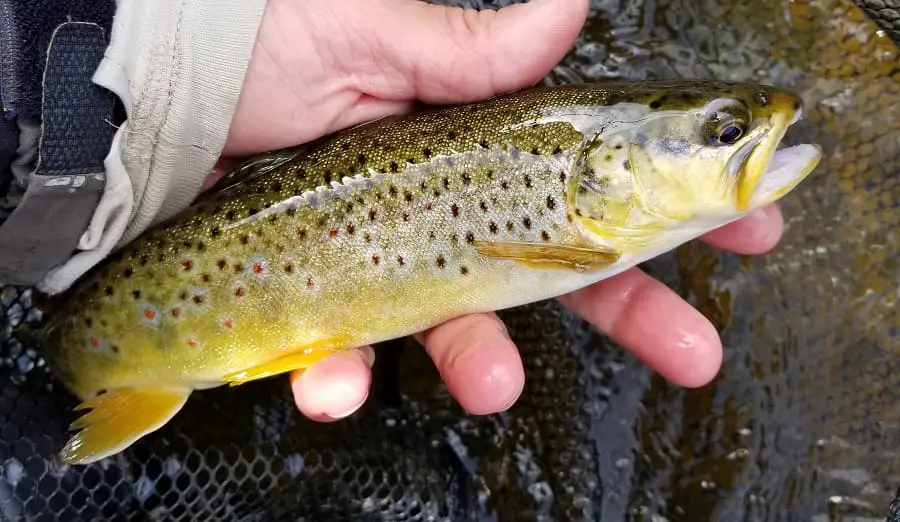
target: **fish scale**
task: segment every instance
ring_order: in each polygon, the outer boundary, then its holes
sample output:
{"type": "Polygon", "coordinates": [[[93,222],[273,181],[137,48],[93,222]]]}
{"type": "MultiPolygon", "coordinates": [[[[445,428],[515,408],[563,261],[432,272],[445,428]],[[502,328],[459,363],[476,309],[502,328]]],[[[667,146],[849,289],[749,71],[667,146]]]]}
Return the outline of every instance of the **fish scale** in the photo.
{"type": "MultiPolygon", "coordinates": [[[[513,93],[476,104],[433,109],[363,125],[309,145],[252,159],[183,213],[143,234],[84,277],[63,299],[47,325],[48,362],[89,411],[73,425],[80,429],[63,451],[70,462],[88,462],[120,450],[174,416],[193,390],[249,381],[304,368],[332,352],[413,334],[463,314],[503,309],[564,294],[620,272],[753,209],[736,209],[735,192],[763,174],[746,170],[772,154],[787,126],[800,114],[798,97],[777,88],[721,82],[664,81],[541,88],[513,93]],[[722,122],[739,122],[744,130],[733,142],[722,142],[722,122]]],[[[787,191],[817,163],[819,154],[806,149],[781,181],[787,191]]]]}

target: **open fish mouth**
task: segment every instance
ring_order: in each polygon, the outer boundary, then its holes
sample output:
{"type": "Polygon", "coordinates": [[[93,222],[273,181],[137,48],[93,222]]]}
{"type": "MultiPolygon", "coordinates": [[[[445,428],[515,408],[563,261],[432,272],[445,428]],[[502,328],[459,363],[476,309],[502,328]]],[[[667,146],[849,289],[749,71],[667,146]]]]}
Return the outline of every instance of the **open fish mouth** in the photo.
{"type": "Polygon", "coordinates": [[[746,208],[757,208],[773,202],[781,198],[791,191],[813,171],[821,160],[822,156],[822,148],[815,144],[802,144],[776,150],[760,175],[756,176],[746,208]]]}

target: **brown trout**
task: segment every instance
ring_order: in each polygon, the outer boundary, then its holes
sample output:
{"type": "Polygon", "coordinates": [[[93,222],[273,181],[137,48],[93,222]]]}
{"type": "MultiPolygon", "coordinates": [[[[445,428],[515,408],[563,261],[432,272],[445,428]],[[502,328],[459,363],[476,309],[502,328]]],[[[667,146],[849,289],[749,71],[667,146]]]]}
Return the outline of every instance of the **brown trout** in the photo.
{"type": "Polygon", "coordinates": [[[76,410],[90,410],[71,425],[76,432],[61,452],[64,463],[89,463],[119,452],[176,415],[193,390],[245,382],[300,369],[333,352],[409,335],[464,314],[503,309],[558,296],[612,276],[738,218],[785,195],[813,170],[822,156],[817,144],[777,149],[788,127],[802,117],[801,101],[795,94],[775,87],[708,81],[648,81],[636,83],[614,82],[529,89],[472,104],[434,108],[364,124],[298,148],[274,152],[249,160],[178,216],[142,234],[89,273],[64,295],[42,332],[48,363],[64,384],[83,401],[76,410]]]}

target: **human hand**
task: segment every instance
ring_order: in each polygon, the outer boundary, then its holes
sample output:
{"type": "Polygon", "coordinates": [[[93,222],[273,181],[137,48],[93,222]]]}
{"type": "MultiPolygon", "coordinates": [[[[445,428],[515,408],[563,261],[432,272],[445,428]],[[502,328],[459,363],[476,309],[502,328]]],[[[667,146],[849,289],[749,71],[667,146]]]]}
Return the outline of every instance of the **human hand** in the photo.
{"type": "MultiPolygon", "coordinates": [[[[430,103],[470,102],[536,84],[565,56],[585,22],[589,0],[538,0],[493,11],[475,12],[426,4],[416,0],[269,0],[226,146],[224,156],[242,156],[310,141],[322,135],[387,115],[406,112],[415,98],[430,103]]],[[[559,298],[561,302],[674,383],[690,387],[705,385],[715,376],[722,361],[722,347],[717,332],[703,316],[664,285],[635,268],[615,277],[559,298]]],[[[438,368],[450,392],[466,410],[476,415],[506,410],[519,397],[524,385],[524,370],[516,348],[499,318],[493,314],[475,314],[452,320],[416,336],[438,368]]],[[[369,347],[337,353],[290,377],[297,407],[312,420],[329,421],[346,417],[360,407],[368,396],[374,352],[369,347]]],[[[776,244],[782,232],[782,216],[774,206],[709,234],[702,239],[718,247],[746,254],[764,253],[776,244]]]]}

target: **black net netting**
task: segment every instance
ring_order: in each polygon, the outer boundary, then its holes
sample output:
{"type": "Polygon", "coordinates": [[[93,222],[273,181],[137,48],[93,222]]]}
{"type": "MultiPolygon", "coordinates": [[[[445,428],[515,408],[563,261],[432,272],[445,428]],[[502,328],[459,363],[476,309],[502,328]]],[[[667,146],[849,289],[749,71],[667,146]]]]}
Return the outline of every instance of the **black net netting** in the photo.
{"type": "MultiPolygon", "coordinates": [[[[527,384],[521,400],[505,414],[469,417],[452,401],[422,350],[410,340],[379,345],[372,393],[364,408],[348,419],[328,425],[305,420],[294,408],[287,381],[280,378],[194,394],[175,420],[117,456],[89,466],[61,467],[53,457],[65,440],[75,400],[57,386],[36,349],[12,335],[15,325],[39,322],[28,288],[0,288],[0,520],[424,520],[778,521],[849,522],[900,521],[900,455],[900,416],[893,370],[900,365],[900,255],[900,74],[897,45],[850,0],[719,2],[709,0],[595,0],[587,27],[573,52],[546,80],[551,83],[611,77],[722,77],[781,83],[802,93],[809,107],[797,139],[820,141],[827,157],[813,178],[783,203],[788,228],[779,249],[766,256],[744,258],[691,243],[645,267],[700,309],[719,327],[726,347],[722,373],[711,385],[690,391],[669,385],[553,300],[502,312],[525,361],[527,384]]],[[[866,2],[880,12],[896,13],[886,0],[866,2]]],[[[485,8],[481,1],[443,2],[485,8]]]]}

